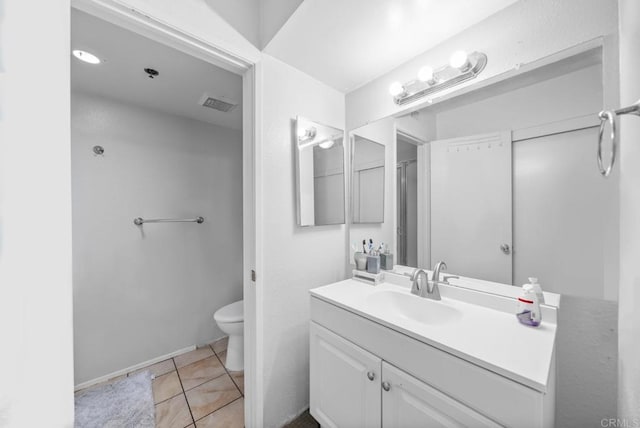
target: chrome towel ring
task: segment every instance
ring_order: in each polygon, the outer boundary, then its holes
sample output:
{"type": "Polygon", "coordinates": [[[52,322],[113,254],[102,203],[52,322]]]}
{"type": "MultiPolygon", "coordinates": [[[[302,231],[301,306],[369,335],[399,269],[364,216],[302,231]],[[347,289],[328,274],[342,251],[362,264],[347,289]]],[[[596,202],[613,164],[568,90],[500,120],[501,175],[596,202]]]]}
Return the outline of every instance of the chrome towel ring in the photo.
{"type": "Polygon", "coordinates": [[[640,100],[630,106],[616,110],[604,110],[599,113],[599,117],[601,121],[599,133],[597,152],[597,162],[599,170],[602,176],[607,177],[610,175],[616,159],[618,143],[618,137],[616,127],[616,120],[618,115],[632,114],[640,116],[640,100]],[[610,134],[611,144],[611,148],[608,165],[605,168],[602,153],[602,147],[604,132],[607,124],[609,124],[611,130],[610,134]]]}

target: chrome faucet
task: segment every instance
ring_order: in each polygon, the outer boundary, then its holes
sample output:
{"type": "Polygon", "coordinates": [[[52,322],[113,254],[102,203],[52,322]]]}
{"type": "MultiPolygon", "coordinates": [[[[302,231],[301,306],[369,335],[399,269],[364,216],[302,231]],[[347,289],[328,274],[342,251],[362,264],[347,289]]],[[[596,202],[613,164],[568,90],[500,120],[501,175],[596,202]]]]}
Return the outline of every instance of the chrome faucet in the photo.
{"type": "Polygon", "coordinates": [[[432,278],[430,279],[434,282],[439,282],[440,280],[440,272],[441,270],[445,270],[447,269],[447,265],[444,261],[441,261],[437,262],[432,273],[432,278]]]}
{"type": "Polygon", "coordinates": [[[427,273],[422,269],[416,269],[411,276],[412,284],[411,293],[417,295],[421,297],[428,298],[434,300],[441,300],[441,298],[438,287],[438,282],[436,281],[429,280],[427,273]],[[423,276],[425,281],[421,286],[420,279],[421,275],[423,276]]]}
{"type": "Polygon", "coordinates": [[[438,261],[436,264],[432,273],[431,279],[429,279],[426,271],[422,269],[415,269],[410,276],[412,283],[411,293],[416,295],[434,300],[441,300],[441,298],[438,285],[442,283],[449,285],[448,279],[457,278],[459,277],[452,275],[445,275],[443,281],[440,281],[440,273],[448,268],[444,261],[438,261]],[[420,284],[420,277],[424,276],[424,284],[420,284]]]}
{"type": "Polygon", "coordinates": [[[420,275],[424,275],[425,281],[428,281],[427,273],[422,269],[414,269],[410,276],[412,283],[411,293],[422,297],[424,285],[421,285],[419,280],[420,275]]]}

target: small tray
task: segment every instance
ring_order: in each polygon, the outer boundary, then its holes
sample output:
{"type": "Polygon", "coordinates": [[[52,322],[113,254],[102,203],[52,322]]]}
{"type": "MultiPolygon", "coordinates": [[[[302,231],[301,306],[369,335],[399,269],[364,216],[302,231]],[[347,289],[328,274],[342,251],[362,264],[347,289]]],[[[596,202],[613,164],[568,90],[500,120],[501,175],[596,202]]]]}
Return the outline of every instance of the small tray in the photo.
{"type": "Polygon", "coordinates": [[[353,274],[353,279],[372,285],[377,285],[384,282],[385,277],[383,272],[376,274],[372,274],[365,271],[357,270],[354,269],[352,272],[353,274]]]}

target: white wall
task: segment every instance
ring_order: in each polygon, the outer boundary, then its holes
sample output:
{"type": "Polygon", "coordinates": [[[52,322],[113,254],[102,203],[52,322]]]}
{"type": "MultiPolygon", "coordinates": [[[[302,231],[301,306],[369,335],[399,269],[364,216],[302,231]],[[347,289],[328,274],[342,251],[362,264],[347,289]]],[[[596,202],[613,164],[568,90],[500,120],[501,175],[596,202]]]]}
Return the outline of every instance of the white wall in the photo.
{"type": "Polygon", "coordinates": [[[212,319],[215,310],[242,297],[242,143],[240,132],[111,100],[98,96],[73,92],[72,97],[72,146],[75,381],[80,383],[195,344],[204,344],[223,336],[212,319]],[[203,215],[205,223],[147,224],[141,228],[133,224],[133,218],[191,218],[203,215]],[[104,156],[94,156],[93,145],[102,145],[105,150],[104,156]]]}
{"type": "MultiPolygon", "coordinates": [[[[147,16],[189,35],[227,52],[251,62],[257,62],[260,58],[260,51],[242,33],[237,30],[219,13],[203,0],[160,1],[154,0],[118,0],[123,7],[139,12],[143,20],[147,16]]],[[[245,18],[240,18],[242,7],[232,7],[222,12],[225,16],[231,11],[235,17],[239,18],[243,22],[242,28],[246,29],[245,18]]],[[[73,0],[75,6],[87,10],[87,0],[73,0]]],[[[130,23],[124,21],[120,23],[130,27],[130,23]]],[[[188,46],[187,42],[182,46],[188,46]]]]}
{"type": "Polygon", "coordinates": [[[15,0],[0,1],[0,336],[3,342],[0,357],[0,425],[4,427],[42,426],[73,427],[73,362],[72,327],[70,141],[69,124],[69,1],[40,2],[35,11],[33,3],[15,0]],[[30,56],[24,52],[38,52],[30,56]]]}
{"type": "MultiPolygon", "coordinates": [[[[619,386],[618,390],[619,416],[627,419],[629,424],[638,424],[640,416],[640,337],[640,265],[640,221],[640,194],[638,190],[640,183],[640,117],[627,116],[620,119],[621,124],[620,169],[620,249],[619,332],[619,386]]],[[[619,0],[620,30],[620,98],[621,106],[627,106],[637,101],[640,97],[640,83],[637,72],[640,67],[640,3],[636,0],[619,0]]]]}
{"type": "Polygon", "coordinates": [[[417,139],[423,142],[427,142],[436,138],[436,115],[425,111],[416,111],[411,114],[399,117],[396,118],[396,126],[397,130],[417,139]]]}
{"type": "Polygon", "coordinates": [[[248,40],[255,46],[261,50],[266,46],[271,39],[280,29],[302,2],[302,0],[237,0],[233,1],[221,0],[204,0],[213,10],[230,24],[248,40]]]}
{"type": "Polygon", "coordinates": [[[264,366],[264,389],[261,393],[264,399],[264,427],[280,426],[309,406],[309,289],[334,282],[345,278],[345,225],[340,225],[303,228],[296,226],[294,142],[292,138],[293,119],[298,115],[344,130],[344,95],[270,56],[264,54],[262,64],[262,79],[264,83],[261,95],[262,120],[259,124],[262,154],[258,159],[258,199],[265,202],[260,208],[262,215],[257,217],[258,243],[264,243],[257,250],[259,256],[257,273],[263,296],[262,315],[264,366]]]}
{"type": "Polygon", "coordinates": [[[488,64],[480,76],[453,89],[439,93],[435,100],[443,95],[477,83],[513,69],[518,64],[526,64],[594,38],[616,32],[617,12],[610,2],[595,0],[539,0],[535,1],[520,1],[481,22],[411,60],[364,86],[347,94],[347,129],[351,130],[372,121],[421,105],[427,105],[426,99],[401,107],[395,104],[388,92],[389,85],[394,81],[404,82],[414,79],[419,68],[426,64],[437,66],[447,63],[452,52],[459,49],[483,51],[488,55],[488,64]]]}
{"type": "Polygon", "coordinates": [[[255,46],[261,49],[262,45],[260,39],[260,31],[261,6],[259,0],[236,0],[232,2],[221,0],[203,0],[206,4],[210,6],[215,13],[221,17],[245,38],[255,46]]]}

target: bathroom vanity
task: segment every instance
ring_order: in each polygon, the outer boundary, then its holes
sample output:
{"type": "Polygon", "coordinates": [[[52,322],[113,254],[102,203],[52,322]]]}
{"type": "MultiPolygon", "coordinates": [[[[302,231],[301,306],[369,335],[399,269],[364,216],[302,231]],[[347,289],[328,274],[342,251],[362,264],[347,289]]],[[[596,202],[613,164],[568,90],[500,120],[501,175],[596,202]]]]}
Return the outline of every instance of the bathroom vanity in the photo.
{"type": "Polygon", "coordinates": [[[522,325],[514,317],[515,300],[512,296],[495,294],[463,287],[440,285],[441,301],[434,301],[411,294],[407,277],[387,273],[385,283],[375,286],[351,279],[311,290],[310,363],[310,413],[324,427],[420,427],[443,426],[478,427],[554,427],[555,397],[555,345],[558,295],[544,293],[557,306],[543,306],[543,324],[536,329],[522,325]]]}

